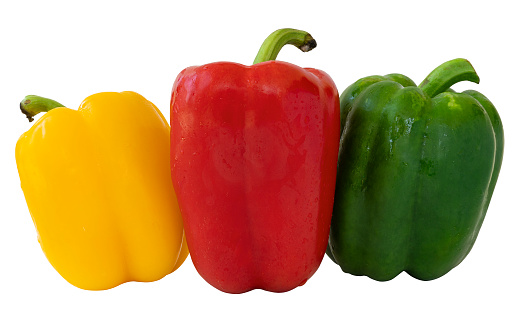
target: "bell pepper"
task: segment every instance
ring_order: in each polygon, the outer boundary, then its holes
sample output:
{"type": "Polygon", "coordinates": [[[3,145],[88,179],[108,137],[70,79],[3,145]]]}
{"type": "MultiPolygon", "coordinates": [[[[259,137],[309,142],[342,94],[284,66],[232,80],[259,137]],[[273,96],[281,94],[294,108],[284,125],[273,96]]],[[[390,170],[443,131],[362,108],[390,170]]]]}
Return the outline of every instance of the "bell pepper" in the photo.
{"type": "Polygon", "coordinates": [[[483,222],[497,179],[502,161],[504,140],[501,120],[493,104],[480,93],[471,90],[456,94],[450,87],[457,82],[465,80],[479,83],[479,77],[466,59],[456,59],[438,66],[417,88],[410,78],[399,74],[366,77],[349,86],[341,96],[341,119],[343,126],[339,156],[337,182],[329,245],[327,253],[344,271],[356,275],[366,275],[373,279],[383,281],[392,279],[403,271],[418,279],[429,280],[443,276],[462,261],[472,248],[483,222]]]}
{"type": "Polygon", "coordinates": [[[195,268],[208,283],[222,291],[230,293],[241,293],[254,289],[283,292],[304,284],[315,272],[323,259],[328,237],[335,183],[339,136],[339,97],[336,87],[328,75],[317,69],[304,69],[290,63],[274,61],[283,44],[293,44],[305,52],[316,46],[314,39],[306,32],[290,29],[281,29],[270,35],[263,44],[252,66],[228,62],[218,62],[183,70],[177,77],[173,87],[171,103],[171,167],[172,177],[185,225],[186,236],[195,268]]]}
{"type": "Polygon", "coordinates": [[[36,96],[27,96],[21,104],[22,111],[31,119],[38,112],[47,111],[18,141],[16,147],[16,160],[22,187],[41,247],[49,261],[62,277],[76,287],[91,290],[109,289],[127,281],[152,281],[160,279],[178,268],[187,257],[188,251],[184,237],[182,220],[170,177],[169,160],[169,126],[161,113],[153,104],[135,92],[107,93],[94,94],[85,99],[78,110],[69,109],[54,101],[36,96]]]}

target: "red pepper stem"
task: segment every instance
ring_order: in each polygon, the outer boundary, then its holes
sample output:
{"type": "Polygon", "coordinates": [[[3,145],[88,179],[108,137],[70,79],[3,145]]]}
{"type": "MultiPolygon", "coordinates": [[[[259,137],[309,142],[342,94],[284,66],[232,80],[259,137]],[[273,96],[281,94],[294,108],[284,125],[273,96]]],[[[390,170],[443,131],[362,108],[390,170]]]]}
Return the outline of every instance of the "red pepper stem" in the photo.
{"type": "Polygon", "coordinates": [[[278,54],[284,45],[290,44],[295,46],[304,52],[308,52],[317,46],[316,42],[309,33],[301,30],[291,29],[288,28],[284,29],[280,29],[274,32],[267,37],[261,46],[255,59],[253,64],[273,60],[275,60],[278,54]]]}
{"type": "Polygon", "coordinates": [[[20,108],[23,114],[25,114],[31,123],[34,119],[33,117],[37,114],[41,112],[47,112],[55,108],[60,107],[64,107],[63,105],[53,100],[34,95],[27,95],[20,104],[20,108]]]}
{"type": "Polygon", "coordinates": [[[432,71],[419,86],[428,96],[432,98],[441,93],[444,92],[454,84],[461,81],[470,81],[479,84],[479,78],[473,67],[468,60],[460,58],[445,62],[432,71]]]}

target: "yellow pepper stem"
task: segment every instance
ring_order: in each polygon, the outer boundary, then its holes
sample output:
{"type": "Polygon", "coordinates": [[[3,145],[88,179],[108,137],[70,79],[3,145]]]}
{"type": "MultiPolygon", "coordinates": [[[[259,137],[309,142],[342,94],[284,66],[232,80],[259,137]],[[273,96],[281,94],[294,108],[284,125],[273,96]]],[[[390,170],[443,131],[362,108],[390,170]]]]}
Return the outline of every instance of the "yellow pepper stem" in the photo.
{"type": "Polygon", "coordinates": [[[31,123],[34,119],[33,117],[37,114],[41,112],[47,112],[55,108],[60,107],[65,107],[61,104],[53,100],[46,98],[34,95],[27,95],[20,104],[20,108],[23,114],[25,114],[31,123]]]}

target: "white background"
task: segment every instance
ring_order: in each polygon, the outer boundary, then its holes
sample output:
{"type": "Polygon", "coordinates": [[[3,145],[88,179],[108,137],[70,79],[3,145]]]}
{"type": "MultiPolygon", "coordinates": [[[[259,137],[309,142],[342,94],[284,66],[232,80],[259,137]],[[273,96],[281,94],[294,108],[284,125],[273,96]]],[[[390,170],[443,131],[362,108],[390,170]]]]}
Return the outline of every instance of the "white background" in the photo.
{"type": "Polygon", "coordinates": [[[518,137],[514,127],[518,120],[516,80],[518,76],[516,43],[518,26],[511,1],[304,1],[180,1],[3,1],[0,10],[0,109],[1,113],[0,254],[0,332],[118,332],[123,331],[164,332],[220,331],[235,332],[317,332],[330,331],[373,332],[466,332],[475,330],[489,332],[516,332],[518,230],[516,204],[518,137]],[[49,264],[40,248],[19,182],[14,155],[16,140],[31,126],[18,109],[19,102],[26,94],[36,94],[56,99],[68,107],[77,108],[83,99],[91,94],[104,91],[136,91],[157,105],[168,120],[170,91],[176,75],[185,67],[223,60],[251,64],[262,41],[275,29],[290,27],[309,31],[318,42],[317,49],[304,54],[290,45],[280,52],[278,59],[324,70],[332,76],[340,92],[357,79],[372,74],[404,73],[418,83],[434,68],[443,62],[458,57],[469,58],[481,78],[480,84],[462,83],[453,88],[479,90],[496,104],[504,125],[506,144],[502,169],[490,207],[475,246],[464,262],[443,277],[429,282],[418,281],[404,273],[391,281],[382,283],[344,273],[326,257],[317,273],[302,287],[286,293],[276,294],[258,290],[239,295],[229,295],[214,289],[197,274],[189,258],[179,270],[155,283],[127,283],[107,291],[95,292],[80,290],[67,283],[49,264]]]}

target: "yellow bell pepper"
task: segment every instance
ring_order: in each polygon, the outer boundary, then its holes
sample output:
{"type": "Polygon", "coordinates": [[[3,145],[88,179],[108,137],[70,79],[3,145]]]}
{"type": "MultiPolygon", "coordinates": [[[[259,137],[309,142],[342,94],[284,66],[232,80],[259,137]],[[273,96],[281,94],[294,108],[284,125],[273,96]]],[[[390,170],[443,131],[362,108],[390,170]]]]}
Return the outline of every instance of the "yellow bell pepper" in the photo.
{"type": "Polygon", "coordinates": [[[27,96],[20,106],[30,121],[36,112],[47,111],[18,141],[16,147],[16,160],[22,188],[34,223],[42,249],[52,266],[71,284],[83,289],[94,290],[108,289],[129,281],[155,281],[176,270],[189,255],[183,231],[183,223],[170,176],[169,151],[170,143],[169,139],[170,127],[158,108],[137,93],[131,92],[114,93],[108,92],[93,95],[85,99],[78,110],[69,109],[54,101],[36,96],[27,96]]]}

